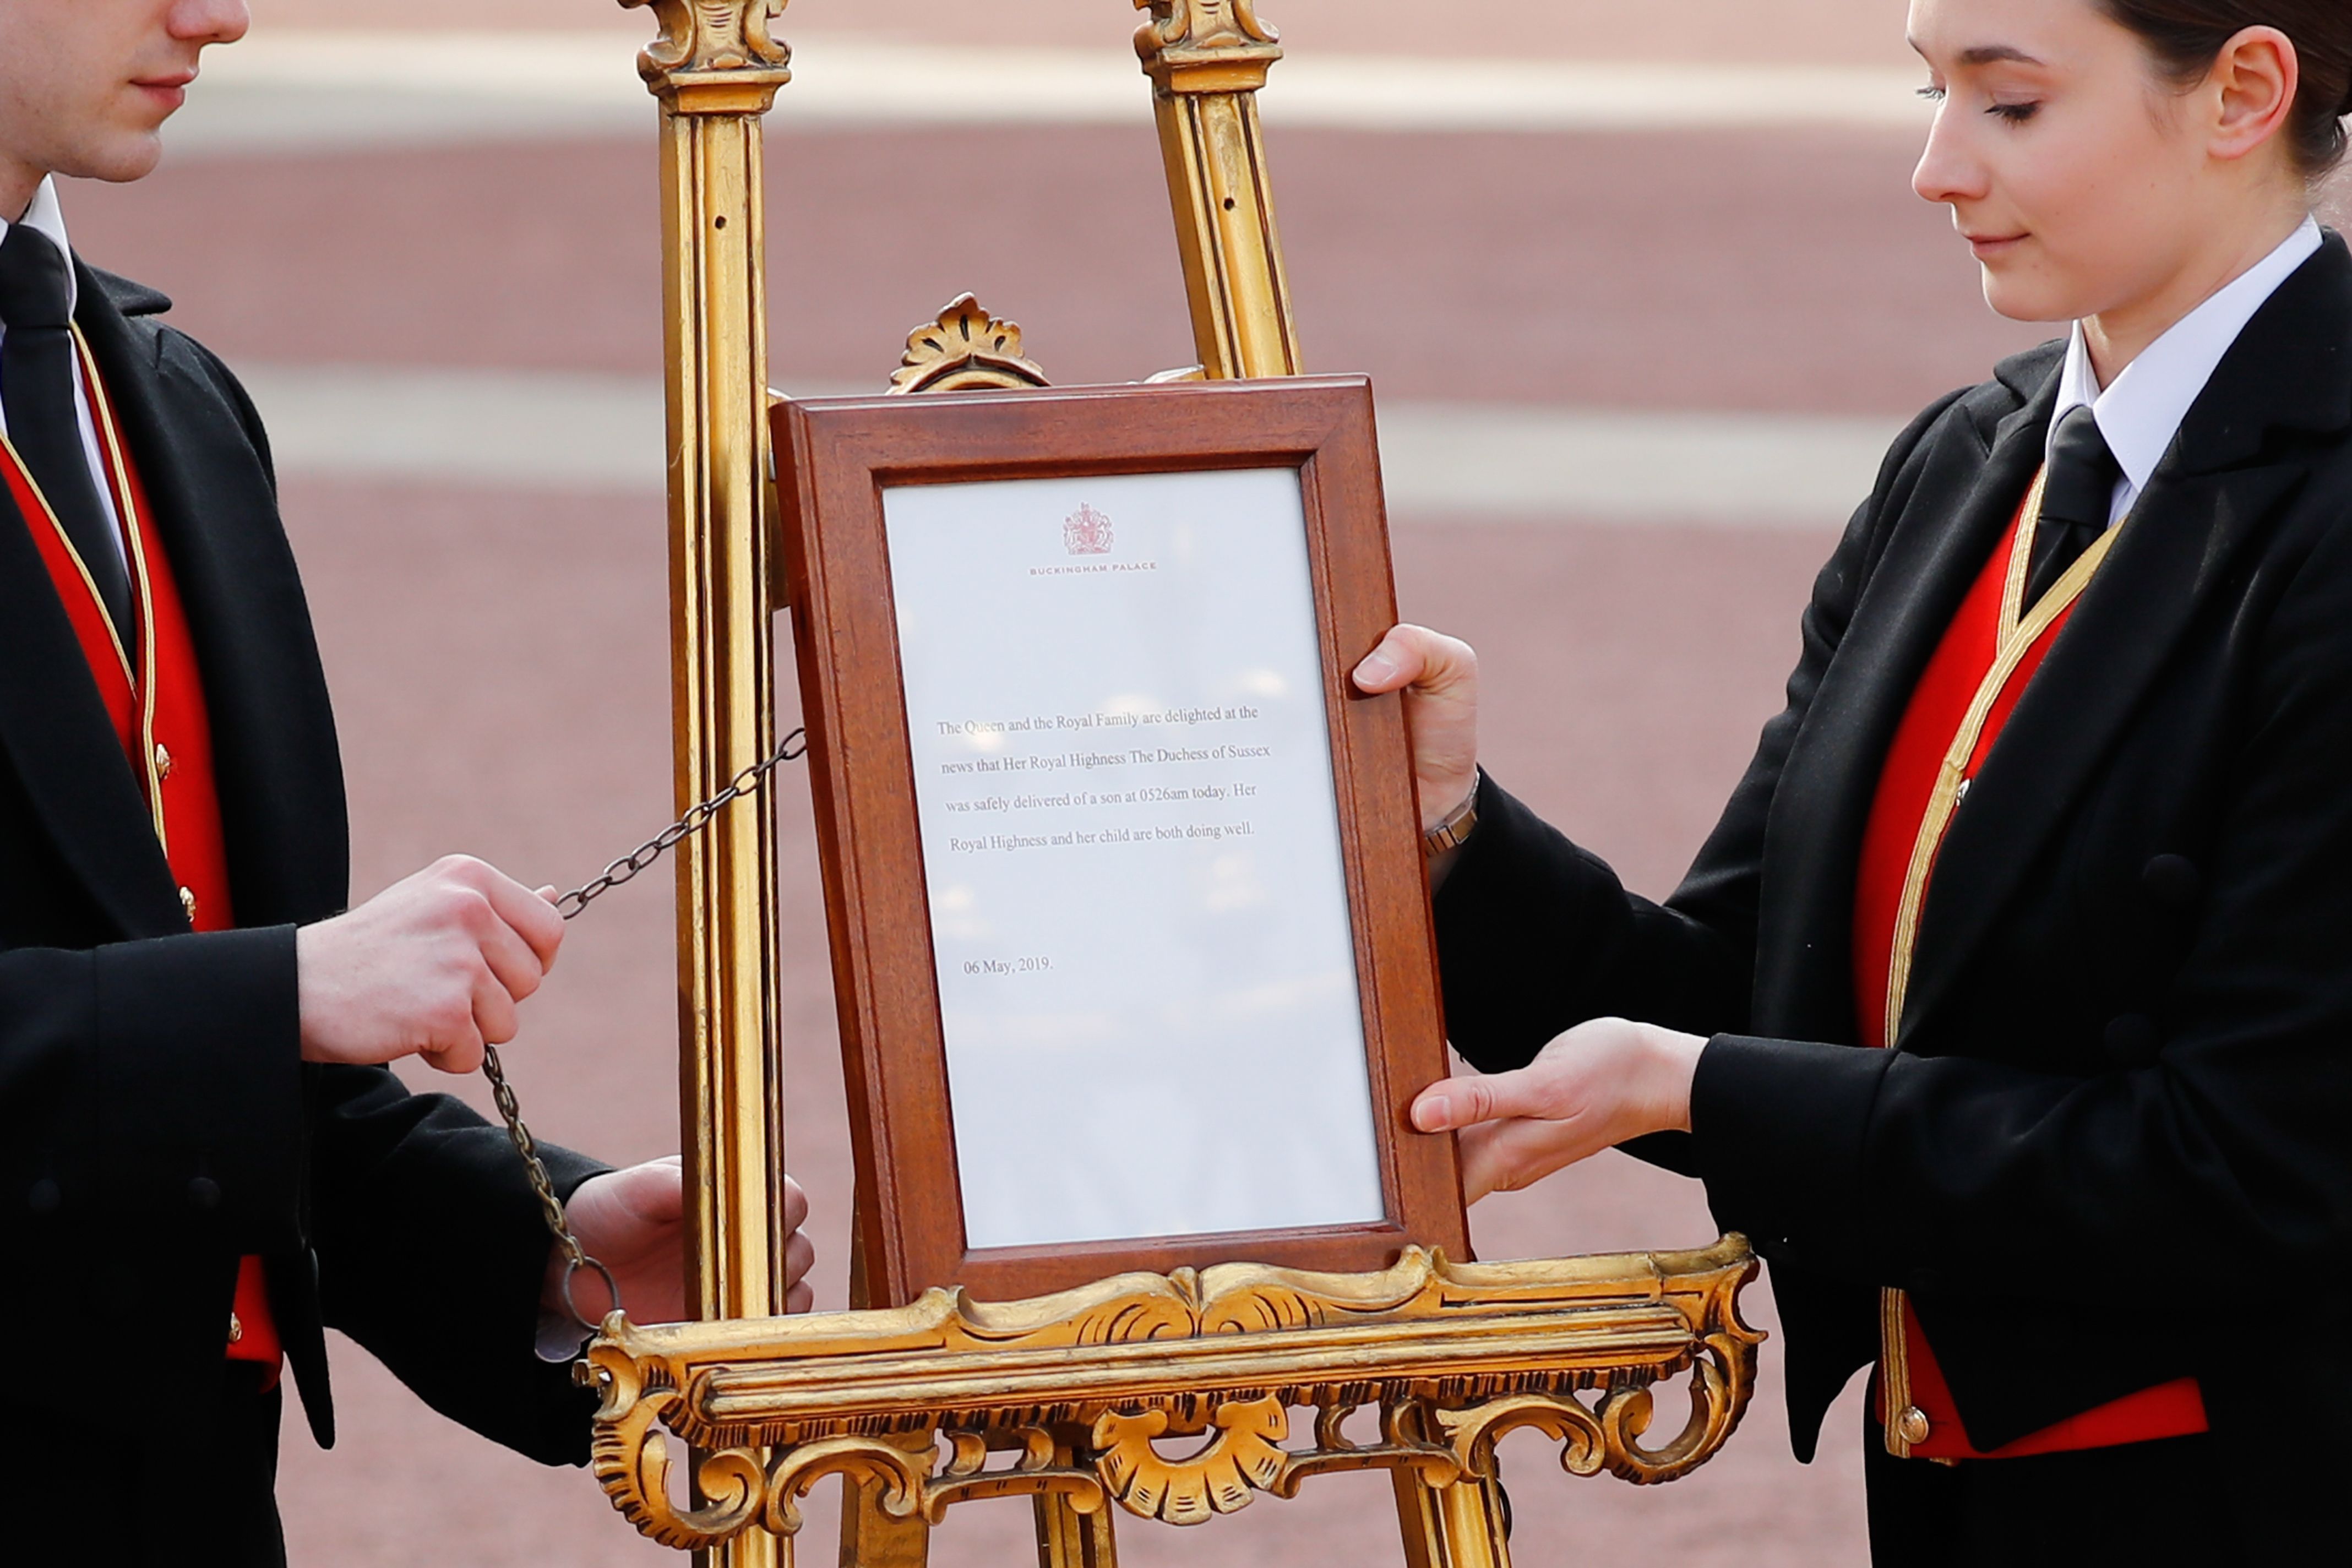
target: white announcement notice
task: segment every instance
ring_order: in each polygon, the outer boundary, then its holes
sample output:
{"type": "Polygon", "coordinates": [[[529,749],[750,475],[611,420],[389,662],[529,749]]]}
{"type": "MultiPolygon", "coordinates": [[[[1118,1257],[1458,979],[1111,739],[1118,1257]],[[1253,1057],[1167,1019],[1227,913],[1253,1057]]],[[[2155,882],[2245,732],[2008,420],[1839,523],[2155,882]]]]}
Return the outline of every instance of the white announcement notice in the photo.
{"type": "Polygon", "coordinates": [[[1276,469],[889,488],[884,500],[968,1243],[982,1248],[1377,1221],[1383,1212],[1297,473],[1276,469]]]}

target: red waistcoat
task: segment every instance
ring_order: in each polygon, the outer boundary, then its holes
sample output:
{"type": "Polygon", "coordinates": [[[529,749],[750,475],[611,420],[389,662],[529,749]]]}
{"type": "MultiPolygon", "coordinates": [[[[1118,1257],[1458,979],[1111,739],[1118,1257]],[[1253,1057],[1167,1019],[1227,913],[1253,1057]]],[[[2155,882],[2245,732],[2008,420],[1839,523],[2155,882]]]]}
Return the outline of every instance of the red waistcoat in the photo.
{"type": "MultiPolygon", "coordinates": [[[[2078,589],[2096,560],[2050,592],[2057,611],[2035,636],[2018,611],[2031,538],[2022,538],[2028,510],[2037,510],[2038,485],[1962,604],[1913,693],[1885,764],[1865,832],[1856,892],[1854,942],[1855,994],[1864,1043],[1891,1046],[1890,994],[1909,973],[1908,946],[1944,827],[2066,619],[2078,589]],[[1971,724],[1981,726],[1963,752],[1960,744],[1971,724]]],[[[2011,1458],[2105,1447],[2205,1431],[2207,1426],[2199,1384],[2187,1377],[2123,1397],[1984,1453],[1969,1446],[1934,1352],[1906,1298],[1891,1292],[1877,1393],[1883,1424],[1891,1386],[1906,1403],[1926,1435],[1907,1444],[1911,1456],[1942,1459],[2011,1458]]]]}
{"type": "MultiPolygon", "coordinates": [[[[134,609],[132,647],[124,647],[80,560],[13,447],[0,440],[0,471],[41,552],[142,794],[193,931],[226,931],[234,925],[220,809],[215,785],[211,737],[205,699],[185,614],[138,475],[122,441],[94,361],[76,332],[83,381],[129,566],[134,609]]],[[[227,1357],[277,1367],[281,1355],[258,1258],[246,1257],[240,1264],[226,1348],[227,1357]]]]}

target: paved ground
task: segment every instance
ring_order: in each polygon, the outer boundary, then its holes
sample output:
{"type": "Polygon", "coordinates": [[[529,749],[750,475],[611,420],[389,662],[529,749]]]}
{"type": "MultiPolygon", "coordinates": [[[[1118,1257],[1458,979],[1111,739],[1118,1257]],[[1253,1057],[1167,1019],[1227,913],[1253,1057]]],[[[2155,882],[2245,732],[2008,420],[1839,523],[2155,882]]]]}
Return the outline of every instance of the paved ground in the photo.
{"type": "MultiPolygon", "coordinates": [[[[1943,217],[1908,195],[1908,142],[1891,130],[1755,129],[1532,135],[1281,132],[1272,149],[1307,350],[1317,366],[1373,372],[1385,398],[1454,411],[1489,404],[1663,419],[1769,415],[1893,421],[2036,334],[1990,319],[1943,217]]],[[[452,848],[484,854],[524,876],[573,882],[668,816],[664,542],[658,501],[626,484],[539,479],[489,488],[416,461],[362,479],[323,462],[289,478],[285,510],[308,574],[343,724],[362,894],[452,848]]],[[[643,140],[596,138],[325,154],[296,148],[183,160],[142,188],[71,190],[68,216],[85,254],[173,292],[182,321],[228,355],[284,372],[539,372],[635,386],[659,368],[652,153],[643,140]]],[[[1665,890],[1711,822],[1795,651],[1794,616],[1839,509],[1759,525],[1571,500],[1518,521],[1445,504],[1443,485],[1399,510],[1396,560],[1407,613],[1474,637],[1489,670],[1493,771],[1654,893],[1665,890]]],[[[1063,380],[1126,378],[1191,360],[1154,150],[1142,132],[999,126],[793,132],[774,139],[770,187],[776,379],[786,384],[877,382],[912,322],[965,287],[1028,325],[1030,348],[1063,380]]],[[[424,1414],[358,1351],[337,1345],[344,1445],[322,1456],[289,1429],[284,1491],[295,1562],[318,1567],[656,1563],[578,1473],[541,1471],[424,1414]]],[[[1759,1408],[1716,1465],[1658,1492],[1561,1478],[1533,1442],[1509,1453],[1523,1564],[1643,1559],[1757,1568],[1861,1562],[1855,1407],[1843,1408],[1821,1465],[1795,1467],[1781,1431],[1774,1344],[1759,1408]]],[[[1266,0],[1297,52],[1889,66],[1904,61],[1892,0],[1671,0],[1658,4],[1266,0]]],[[[548,1134],[625,1160],[675,1148],[672,964],[667,883],[651,878],[583,921],[512,1060],[524,1101],[548,1134]]],[[[822,1304],[841,1302],[846,1142],[805,795],[788,784],[782,798],[791,1164],[815,1195],[822,1304]]],[[[1613,1156],[1477,1212],[1478,1245],[1494,1257],[1701,1243],[1714,1233],[1693,1187],[1613,1156]]],[[[1191,1534],[1129,1524],[1122,1546],[1131,1563],[1394,1562],[1382,1487],[1339,1482],[1191,1534]]],[[[1119,48],[1132,18],[1115,0],[801,0],[790,24],[969,49],[981,71],[993,45],[1119,48]]],[[[262,0],[264,26],[556,27],[643,35],[645,21],[578,0],[262,0]]],[[[962,1510],[938,1542],[943,1564],[1023,1562],[1026,1510],[993,1504],[962,1510]]]]}

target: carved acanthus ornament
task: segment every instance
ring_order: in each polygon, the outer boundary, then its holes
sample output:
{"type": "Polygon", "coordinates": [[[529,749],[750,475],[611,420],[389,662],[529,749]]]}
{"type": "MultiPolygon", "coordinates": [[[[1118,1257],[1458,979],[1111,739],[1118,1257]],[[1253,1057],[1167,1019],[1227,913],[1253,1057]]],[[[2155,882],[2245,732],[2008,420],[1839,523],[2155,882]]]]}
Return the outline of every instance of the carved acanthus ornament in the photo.
{"type": "Polygon", "coordinates": [[[1402,1470],[1432,1489],[1494,1474],[1494,1444],[1508,1431],[1533,1427],[1560,1443],[1566,1469],[1646,1483],[1675,1479],[1714,1454],[1737,1426],[1752,1392],[1759,1335],[1739,1320],[1737,1296],[1756,1268],[1744,1241],[1731,1237],[1703,1251],[1499,1265],[1457,1265],[1417,1249],[1379,1275],[1321,1275],[1245,1265],[1119,1278],[1055,1296],[997,1305],[936,1289],[906,1309],[639,1329],[615,1315],[590,1349],[579,1373],[604,1394],[595,1427],[594,1471],[618,1509],[646,1535],[670,1547],[708,1549],[756,1526],[787,1537],[799,1528],[798,1500],[822,1477],[845,1474],[876,1489],[886,1512],[938,1521],[950,1505],[974,1498],[1056,1494],[1083,1515],[1111,1500],[1141,1516],[1192,1524],[1337,1470],[1402,1470]],[[1655,1384],[1688,1373],[1692,1410],[1681,1431],[1661,1447],[1645,1446],[1655,1384]],[[702,1451],[695,1510],[674,1503],[667,1443],[660,1428],[702,1451]],[[1352,1413],[1378,1412],[1378,1439],[1356,1443],[1342,1429],[1352,1413]],[[1289,1411],[1313,1409],[1310,1437],[1291,1447],[1289,1411]],[[1191,1453],[1171,1458],[1156,1445],[1173,1439],[1191,1453]]]}
{"type": "Polygon", "coordinates": [[[1022,330],[1017,323],[994,317],[968,291],[946,306],[935,320],[919,326],[909,333],[900,365],[891,375],[891,395],[995,388],[1043,387],[1049,384],[1041,367],[1023,355],[1022,330]]]}
{"type": "Polygon", "coordinates": [[[1180,92],[1228,92],[1255,90],[1264,85],[1268,67],[1282,58],[1278,31],[1256,17],[1254,0],[1136,0],[1137,8],[1150,11],[1150,19],[1139,27],[1134,43],[1147,70],[1164,89],[1180,92]]]}
{"type": "Polygon", "coordinates": [[[765,113],[777,89],[790,79],[791,50],[773,30],[789,0],[618,0],[623,8],[647,7],[654,12],[662,34],[639,54],[639,73],[657,95],[685,112],[765,113]]]}

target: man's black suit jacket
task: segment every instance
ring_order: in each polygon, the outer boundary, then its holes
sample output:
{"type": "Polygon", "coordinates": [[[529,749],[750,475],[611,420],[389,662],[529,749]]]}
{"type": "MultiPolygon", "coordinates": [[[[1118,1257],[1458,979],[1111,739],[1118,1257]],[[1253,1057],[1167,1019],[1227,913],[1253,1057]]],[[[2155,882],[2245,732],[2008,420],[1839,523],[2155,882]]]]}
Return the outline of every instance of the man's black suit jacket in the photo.
{"type": "MultiPolygon", "coordinates": [[[[1925,908],[1897,1050],[1857,1049],[1852,931],[1860,841],[1886,752],[1917,678],[2041,464],[2063,353],[2050,344],[2000,365],[1996,381],[1937,402],[1899,440],[1814,588],[1786,702],[1683,886],[1662,906],[1626,893],[1610,870],[1490,784],[1479,825],[1436,900],[1448,1020],[1455,1046],[1481,1069],[1515,1068],[1576,1021],[1621,1015],[1711,1036],[1694,1086],[1693,1133],[1644,1141],[1636,1152],[1704,1179],[1719,1224],[1748,1233],[1769,1263],[1785,1321],[1793,1440],[1809,1458],[1825,1406],[1874,1352],[1877,1288],[1908,1288],[1974,1444],[1992,1447],[2135,1389],[2187,1374],[2200,1378],[2218,1444],[2276,1522],[2276,1479],[2342,1472],[2347,1378],[2335,1354],[2352,1266],[2352,256],[2333,234],[2249,325],[2201,396],[1990,754],[1948,833],[1925,908]]],[[[2332,1480],[2303,1491],[2285,1517],[2320,1509],[2332,1480]]]]}
{"type": "MultiPolygon", "coordinates": [[[[81,268],[78,317],[117,407],[191,623],[211,720],[237,931],[194,935],[93,680],[24,521],[0,489],[0,1264],[16,1334],[17,1409],[62,1438],[21,1435],[0,1479],[13,1552],[74,1521],[90,1528],[99,1560],[203,1561],[206,1498],[180,1484],[210,1451],[237,1258],[265,1257],[275,1318],[314,1435],[332,1440],[322,1325],[348,1332],[438,1410],[543,1462],[585,1459],[588,1404],[531,1346],[549,1239],[505,1136],[455,1100],[408,1094],[388,1070],[306,1066],[299,1059],[295,927],[338,913],[347,901],[346,817],[335,731],[303,594],[278,515],[267,442],[253,406],[217,359],[157,318],[169,302],[149,289],[81,268]]],[[[554,1163],[566,1193],[597,1168],[559,1150],[554,1163]]]]}

